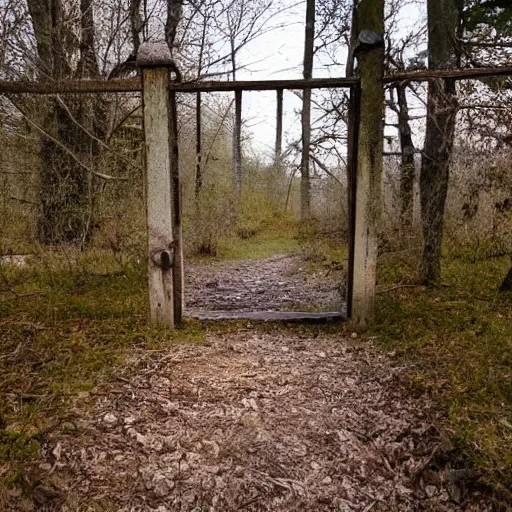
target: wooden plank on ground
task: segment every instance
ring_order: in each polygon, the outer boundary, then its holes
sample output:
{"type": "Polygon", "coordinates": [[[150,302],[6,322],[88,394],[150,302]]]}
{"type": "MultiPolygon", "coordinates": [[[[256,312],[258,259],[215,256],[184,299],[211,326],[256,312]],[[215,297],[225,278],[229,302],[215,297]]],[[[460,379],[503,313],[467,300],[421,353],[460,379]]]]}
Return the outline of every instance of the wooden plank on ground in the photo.
{"type": "Polygon", "coordinates": [[[303,321],[322,322],[347,318],[344,312],[316,312],[274,311],[219,311],[197,310],[187,310],[184,316],[204,321],[235,320],[272,321],[303,321]]]}

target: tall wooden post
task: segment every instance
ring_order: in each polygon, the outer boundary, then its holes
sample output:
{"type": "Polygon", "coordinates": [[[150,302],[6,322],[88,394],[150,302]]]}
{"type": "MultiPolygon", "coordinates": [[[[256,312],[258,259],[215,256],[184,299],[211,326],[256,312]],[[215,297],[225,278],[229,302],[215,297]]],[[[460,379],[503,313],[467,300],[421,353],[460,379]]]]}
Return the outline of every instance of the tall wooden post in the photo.
{"type": "Polygon", "coordinates": [[[181,272],[179,264],[181,260],[173,227],[173,201],[175,184],[172,178],[173,134],[169,94],[170,68],[174,66],[167,44],[154,43],[150,44],[146,43],[140,46],[137,58],[137,65],[142,68],[144,133],[145,137],[145,159],[147,196],[148,280],[150,315],[151,323],[173,328],[180,319],[175,317],[176,301],[182,299],[175,296],[176,272],[181,272]]]}
{"type": "Polygon", "coordinates": [[[282,150],[283,128],[283,89],[277,89],[276,94],[277,105],[276,106],[276,137],[275,144],[274,165],[277,167],[281,165],[282,161],[282,150]]]}
{"type": "Polygon", "coordinates": [[[358,3],[356,17],[357,45],[353,51],[358,63],[357,72],[360,78],[360,111],[358,136],[357,163],[352,189],[353,235],[353,258],[351,266],[349,305],[350,319],[355,326],[364,327],[374,319],[378,235],[381,207],[381,190],[384,114],[384,91],[383,82],[384,60],[384,0],[362,0],[358,3]]]}
{"type": "Polygon", "coordinates": [[[176,324],[181,324],[184,308],[184,267],[183,252],[182,219],[182,209],[181,184],[179,166],[178,123],[177,100],[175,91],[170,91],[169,95],[170,103],[170,138],[171,156],[170,160],[171,168],[172,221],[174,241],[174,257],[173,274],[174,286],[173,290],[174,298],[174,319],[176,324]]]}
{"type": "Polygon", "coordinates": [[[355,213],[357,182],[357,172],[359,137],[360,116],[361,102],[360,104],[361,92],[360,84],[350,89],[348,129],[347,173],[348,183],[347,191],[348,207],[348,214],[349,250],[348,261],[347,284],[347,318],[352,318],[353,295],[354,285],[354,259],[355,237],[355,213]]]}
{"type": "Polygon", "coordinates": [[[235,118],[233,138],[233,156],[234,174],[233,176],[235,193],[236,195],[237,207],[241,206],[242,186],[242,161],[241,140],[242,118],[242,89],[235,89],[235,118]]]}

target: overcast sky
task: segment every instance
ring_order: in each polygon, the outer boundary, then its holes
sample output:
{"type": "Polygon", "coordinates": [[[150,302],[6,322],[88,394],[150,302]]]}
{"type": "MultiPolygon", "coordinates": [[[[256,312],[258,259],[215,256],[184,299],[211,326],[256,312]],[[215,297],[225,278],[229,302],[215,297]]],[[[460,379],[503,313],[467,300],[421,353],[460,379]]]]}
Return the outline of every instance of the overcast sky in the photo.
{"type": "MultiPolygon", "coordinates": [[[[302,66],[304,51],[305,23],[305,2],[303,2],[272,20],[273,26],[286,25],[267,33],[253,41],[240,52],[239,62],[250,63],[249,68],[237,74],[237,79],[244,80],[275,79],[302,79],[302,66]]],[[[243,92],[243,118],[248,130],[252,136],[254,150],[271,158],[275,140],[275,125],[276,93],[272,91],[265,92],[243,92]]],[[[284,142],[300,138],[300,113],[301,102],[292,91],[284,91],[284,142]]],[[[341,76],[345,75],[346,49],[342,48],[337,59],[342,65],[328,67],[323,66],[320,58],[316,58],[313,75],[315,78],[341,76]]],[[[417,7],[408,6],[400,14],[400,31],[404,33],[416,29],[422,16],[417,7]]]]}

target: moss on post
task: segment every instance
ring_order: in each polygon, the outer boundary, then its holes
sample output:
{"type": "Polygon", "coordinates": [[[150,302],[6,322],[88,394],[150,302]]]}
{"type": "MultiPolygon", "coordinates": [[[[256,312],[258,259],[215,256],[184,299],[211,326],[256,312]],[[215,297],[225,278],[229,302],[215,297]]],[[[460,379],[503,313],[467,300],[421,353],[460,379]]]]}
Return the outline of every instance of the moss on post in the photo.
{"type": "Polygon", "coordinates": [[[363,327],[373,320],[374,314],[377,254],[377,241],[380,210],[383,140],[384,93],[383,83],[384,61],[384,47],[382,35],[384,31],[384,0],[362,0],[358,5],[353,30],[357,31],[357,45],[354,51],[357,61],[357,72],[361,81],[361,102],[355,198],[355,208],[353,286],[351,301],[351,319],[355,326],[363,327]]]}

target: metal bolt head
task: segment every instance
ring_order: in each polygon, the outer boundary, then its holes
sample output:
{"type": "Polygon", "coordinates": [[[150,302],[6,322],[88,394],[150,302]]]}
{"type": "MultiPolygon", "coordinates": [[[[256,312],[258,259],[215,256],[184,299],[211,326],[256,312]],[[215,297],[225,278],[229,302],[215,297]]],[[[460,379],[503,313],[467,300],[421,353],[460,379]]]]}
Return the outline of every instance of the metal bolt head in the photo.
{"type": "Polygon", "coordinates": [[[358,39],[360,44],[373,47],[382,44],[384,41],[383,36],[374,32],[370,30],[365,29],[360,32],[358,39]]]}

